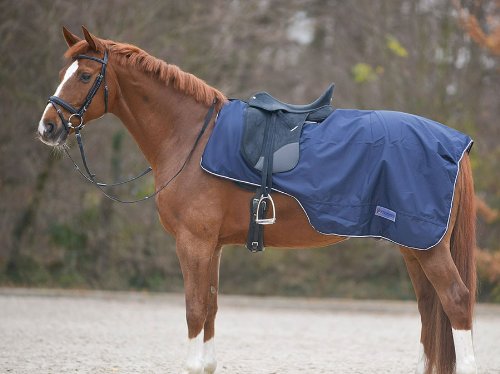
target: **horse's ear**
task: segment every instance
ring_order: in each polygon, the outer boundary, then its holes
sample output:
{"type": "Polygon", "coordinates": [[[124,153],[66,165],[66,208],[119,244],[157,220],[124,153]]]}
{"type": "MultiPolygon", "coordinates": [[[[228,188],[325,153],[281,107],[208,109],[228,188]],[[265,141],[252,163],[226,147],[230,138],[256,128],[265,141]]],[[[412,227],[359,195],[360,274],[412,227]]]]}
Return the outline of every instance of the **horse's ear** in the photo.
{"type": "Polygon", "coordinates": [[[71,47],[81,40],[79,37],[70,32],[67,28],[63,26],[62,31],[63,31],[63,35],[68,46],[69,47],[71,47]]]}
{"type": "Polygon", "coordinates": [[[99,46],[100,48],[101,44],[98,38],[89,32],[86,27],[82,25],[82,29],[85,37],[85,39],[88,43],[91,49],[92,49],[95,51],[99,51],[99,46]]]}

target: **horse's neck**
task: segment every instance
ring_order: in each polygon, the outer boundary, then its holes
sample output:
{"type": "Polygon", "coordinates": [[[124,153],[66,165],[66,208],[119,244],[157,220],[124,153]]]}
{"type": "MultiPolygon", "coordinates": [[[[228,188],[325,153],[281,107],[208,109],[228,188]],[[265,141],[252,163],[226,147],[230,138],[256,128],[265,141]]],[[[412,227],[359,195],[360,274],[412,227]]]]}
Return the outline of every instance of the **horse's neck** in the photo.
{"type": "Polygon", "coordinates": [[[113,113],[119,117],[136,141],[155,172],[157,179],[159,171],[167,174],[177,166],[179,158],[186,156],[200,129],[202,120],[207,108],[173,88],[141,72],[120,68],[117,73],[120,90],[116,104],[112,109],[113,113]]]}

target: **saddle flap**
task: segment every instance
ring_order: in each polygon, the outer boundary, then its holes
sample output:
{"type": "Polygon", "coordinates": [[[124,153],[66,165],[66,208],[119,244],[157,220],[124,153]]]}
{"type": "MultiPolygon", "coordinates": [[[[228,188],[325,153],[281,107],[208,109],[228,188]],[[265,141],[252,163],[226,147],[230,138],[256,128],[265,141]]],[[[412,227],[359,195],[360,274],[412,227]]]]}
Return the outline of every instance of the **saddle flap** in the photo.
{"type": "MultiPolygon", "coordinates": [[[[284,113],[278,112],[273,115],[277,116],[272,150],[273,158],[273,173],[288,171],[294,168],[297,164],[299,160],[299,142],[302,128],[307,117],[307,113],[284,113]]],[[[266,127],[268,125],[269,113],[256,108],[248,107],[246,113],[245,126],[242,141],[241,152],[246,162],[252,167],[262,172],[264,164],[264,139],[266,127]]]]}

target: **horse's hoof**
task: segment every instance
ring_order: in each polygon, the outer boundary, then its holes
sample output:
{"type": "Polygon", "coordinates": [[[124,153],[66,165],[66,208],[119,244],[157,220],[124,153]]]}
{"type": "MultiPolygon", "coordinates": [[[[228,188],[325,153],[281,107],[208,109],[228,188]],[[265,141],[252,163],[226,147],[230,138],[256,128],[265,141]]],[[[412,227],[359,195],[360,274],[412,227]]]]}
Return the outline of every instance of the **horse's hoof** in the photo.
{"type": "Polygon", "coordinates": [[[211,361],[213,362],[205,362],[204,365],[204,374],[212,374],[215,372],[217,365],[216,361],[211,361]]]}
{"type": "Polygon", "coordinates": [[[475,362],[463,362],[456,366],[456,374],[476,374],[478,373],[477,368],[475,362]]]}
{"type": "Polygon", "coordinates": [[[185,374],[204,374],[204,369],[203,364],[201,360],[197,361],[191,361],[186,363],[185,368],[185,374]]]}

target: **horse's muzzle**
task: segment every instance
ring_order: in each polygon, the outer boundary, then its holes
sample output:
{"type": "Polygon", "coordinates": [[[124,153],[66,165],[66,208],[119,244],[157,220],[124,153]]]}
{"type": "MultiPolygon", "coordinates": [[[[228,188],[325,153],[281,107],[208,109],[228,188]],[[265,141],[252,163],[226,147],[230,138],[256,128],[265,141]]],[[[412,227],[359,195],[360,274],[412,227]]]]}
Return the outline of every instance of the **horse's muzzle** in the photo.
{"type": "Polygon", "coordinates": [[[58,125],[50,120],[41,120],[38,127],[38,135],[40,140],[44,143],[50,146],[57,146],[62,144],[66,141],[68,133],[62,125],[58,125]]]}

